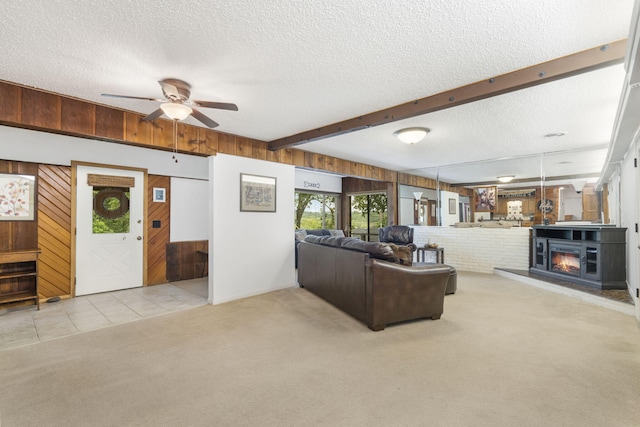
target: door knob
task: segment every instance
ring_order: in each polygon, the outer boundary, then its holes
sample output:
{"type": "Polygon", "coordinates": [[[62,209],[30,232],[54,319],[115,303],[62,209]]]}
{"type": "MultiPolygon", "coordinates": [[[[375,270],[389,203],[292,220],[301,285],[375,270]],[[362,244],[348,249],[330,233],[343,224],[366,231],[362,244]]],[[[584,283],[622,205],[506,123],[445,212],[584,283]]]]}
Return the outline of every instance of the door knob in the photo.
{"type": "Polygon", "coordinates": [[[142,237],[141,236],[137,236],[137,240],[142,240],[142,237]]]}

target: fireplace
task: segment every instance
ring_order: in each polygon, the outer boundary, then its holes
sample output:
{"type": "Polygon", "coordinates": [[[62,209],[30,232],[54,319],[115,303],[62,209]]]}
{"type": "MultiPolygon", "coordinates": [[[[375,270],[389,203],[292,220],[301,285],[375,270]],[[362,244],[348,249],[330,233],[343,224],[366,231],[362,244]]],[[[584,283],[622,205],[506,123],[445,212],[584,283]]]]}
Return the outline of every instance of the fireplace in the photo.
{"type": "Polygon", "coordinates": [[[581,247],[574,247],[562,246],[551,244],[549,249],[550,255],[550,271],[567,275],[579,277],[581,276],[581,266],[580,261],[581,251],[581,247]]]}
{"type": "Polygon", "coordinates": [[[551,225],[549,226],[534,226],[532,235],[531,272],[553,278],[602,289],[626,289],[626,229],[613,226],[601,225],[569,226],[551,225]]]}

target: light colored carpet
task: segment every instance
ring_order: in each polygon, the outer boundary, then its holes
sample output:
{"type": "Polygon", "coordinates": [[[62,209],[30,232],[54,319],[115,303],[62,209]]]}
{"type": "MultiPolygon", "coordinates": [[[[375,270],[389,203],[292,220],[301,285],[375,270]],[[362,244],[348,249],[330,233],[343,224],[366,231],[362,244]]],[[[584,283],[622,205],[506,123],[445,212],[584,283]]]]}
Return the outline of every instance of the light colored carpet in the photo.
{"type": "Polygon", "coordinates": [[[376,333],[303,289],[293,288],[219,305],[201,307],[20,348],[0,352],[0,426],[451,426],[638,426],[640,422],[640,328],[633,317],[493,275],[459,272],[458,293],[445,298],[445,311],[442,319],[403,323],[376,333]]]}

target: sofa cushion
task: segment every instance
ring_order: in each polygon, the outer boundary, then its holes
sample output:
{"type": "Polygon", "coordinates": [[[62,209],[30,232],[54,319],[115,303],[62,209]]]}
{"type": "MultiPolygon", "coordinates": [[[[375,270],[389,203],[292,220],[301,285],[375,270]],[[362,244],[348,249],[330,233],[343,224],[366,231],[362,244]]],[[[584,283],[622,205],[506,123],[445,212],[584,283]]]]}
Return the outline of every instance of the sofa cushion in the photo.
{"type": "Polygon", "coordinates": [[[397,245],[392,243],[388,243],[393,252],[397,259],[397,263],[404,265],[411,266],[413,261],[413,252],[411,248],[407,246],[403,245],[397,245]]]}
{"type": "Polygon", "coordinates": [[[388,244],[379,242],[368,242],[355,238],[344,238],[341,245],[342,248],[350,249],[368,253],[375,258],[390,261],[396,261],[396,258],[391,248],[388,244]]]}
{"type": "Polygon", "coordinates": [[[341,247],[341,244],[345,237],[322,236],[321,236],[319,240],[321,245],[336,247],[341,247]]]}
{"type": "Polygon", "coordinates": [[[329,230],[330,236],[337,237],[345,237],[343,230],[329,230]]]}
{"type": "Polygon", "coordinates": [[[329,236],[330,234],[329,230],[325,229],[306,229],[307,235],[325,236],[329,236]]]}
{"type": "Polygon", "coordinates": [[[295,237],[296,241],[303,241],[307,235],[307,231],[304,229],[300,229],[295,231],[295,237]]]}
{"type": "Polygon", "coordinates": [[[319,235],[309,234],[304,238],[304,241],[309,243],[320,244],[320,242],[322,238],[323,237],[319,235]]]}

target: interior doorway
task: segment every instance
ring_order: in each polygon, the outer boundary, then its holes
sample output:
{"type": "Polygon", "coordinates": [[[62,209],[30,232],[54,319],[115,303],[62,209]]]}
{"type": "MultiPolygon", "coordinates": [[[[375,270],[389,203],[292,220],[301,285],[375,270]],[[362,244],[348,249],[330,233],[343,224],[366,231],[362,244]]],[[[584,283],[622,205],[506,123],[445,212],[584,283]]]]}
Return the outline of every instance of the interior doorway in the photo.
{"type": "Polygon", "coordinates": [[[438,225],[437,222],[437,201],[435,200],[429,200],[427,203],[427,210],[426,214],[427,218],[427,225],[430,226],[434,226],[438,225]]]}
{"type": "Polygon", "coordinates": [[[146,170],[124,169],[73,163],[73,168],[75,175],[75,200],[74,211],[76,232],[75,237],[75,296],[84,295],[144,286],[144,265],[145,241],[144,236],[146,196],[146,170]]]}

